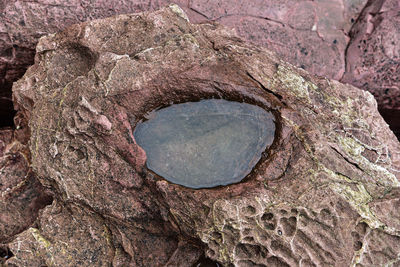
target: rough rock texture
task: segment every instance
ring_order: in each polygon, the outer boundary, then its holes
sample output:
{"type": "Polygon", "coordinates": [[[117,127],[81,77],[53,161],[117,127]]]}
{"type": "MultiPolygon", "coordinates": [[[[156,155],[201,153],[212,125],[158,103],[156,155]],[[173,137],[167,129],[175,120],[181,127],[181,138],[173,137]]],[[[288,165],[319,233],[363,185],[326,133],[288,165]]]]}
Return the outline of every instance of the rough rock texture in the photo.
{"type": "Polygon", "coordinates": [[[30,168],[29,153],[27,146],[21,144],[16,138],[18,131],[14,131],[10,129],[5,129],[0,131],[0,223],[0,265],[8,254],[4,252],[7,248],[1,245],[12,240],[16,234],[18,234],[28,228],[36,219],[40,209],[51,203],[52,197],[46,191],[40,183],[30,168]]]}
{"type": "Polygon", "coordinates": [[[304,0],[298,1],[278,0],[236,1],[182,0],[176,1],[164,0],[150,1],[128,0],[123,1],[87,0],[83,1],[73,0],[66,1],[56,0],[0,0],[0,126],[4,125],[11,126],[14,114],[11,99],[11,84],[22,76],[28,66],[33,65],[34,48],[40,36],[60,31],[75,23],[121,14],[157,9],[171,2],[178,3],[184,10],[192,22],[196,23],[208,21],[215,21],[235,29],[241,37],[256,44],[264,46],[275,52],[285,60],[312,73],[350,83],[365,90],[372,92],[377,99],[380,112],[395,133],[400,138],[399,114],[400,110],[398,41],[399,17],[400,6],[398,0],[318,0],[314,1],[304,0]]]}
{"type": "MultiPolygon", "coordinates": [[[[303,66],[312,72],[339,80],[344,71],[344,53],[348,40],[346,36],[355,20],[368,0],[304,1],[297,1],[295,5],[290,1],[285,0],[279,1],[217,1],[199,0],[187,2],[182,0],[173,2],[180,4],[188,14],[192,22],[203,22],[209,20],[217,21],[237,29],[240,35],[251,41],[264,45],[277,52],[287,60],[299,66],[303,66]],[[297,48],[293,54],[293,47],[297,48]]],[[[3,1],[0,6],[2,10],[1,29],[3,36],[1,64],[4,71],[4,77],[7,82],[20,76],[26,66],[31,64],[33,56],[33,50],[38,38],[44,34],[57,32],[74,23],[126,13],[157,9],[172,1],[165,0],[157,1],[81,1],[73,0],[68,2],[57,0],[26,1],[22,0],[3,1]]]]}
{"type": "Polygon", "coordinates": [[[208,19],[235,28],[239,35],[252,42],[267,47],[292,64],[306,69],[312,73],[340,80],[344,72],[345,61],[344,54],[349,39],[347,35],[352,25],[367,1],[363,0],[352,1],[344,0],[328,1],[324,0],[312,1],[254,1],[242,1],[234,4],[230,1],[217,1],[218,5],[208,0],[200,0],[191,2],[190,7],[203,15],[208,19]]]}
{"type": "MultiPolygon", "coordinates": [[[[6,97],[3,114],[10,113],[11,108],[10,93],[11,84],[22,76],[28,66],[33,64],[34,48],[39,37],[49,33],[54,33],[64,29],[72,24],[98,18],[103,18],[117,14],[124,14],[150,10],[154,10],[173,2],[179,4],[184,10],[192,22],[196,23],[208,21],[215,21],[236,29],[239,35],[247,40],[266,47],[274,51],[285,60],[299,67],[305,68],[312,73],[340,80],[345,70],[345,50],[349,42],[348,34],[353,24],[366,4],[368,0],[319,0],[315,1],[303,0],[299,1],[277,0],[238,1],[230,0],[219,1],[199,0],[181,0],[177,1],[163,0],[150,1],[132,0],[117,1],[95,0],[71,0],[67,1],[59,0],[39,0],[35,1],[17,0],[0,0],[0,88],[6,97]]],[[[0,116],[5,119],[4,124],[10,125],[11,116],[0,116]]]]}
{"type": "Polygon", "coordinates": [[[371,1],[364,10],[350,32],[351,40],[347,50],[346,56],[347,62],[345,75],[342,80],[369,91],[374,95],[378,102],[380,112],[397,136],[400,138],[400,43],[400,2],[397,0],[371,1]]]}
{"type": "Polygon", "coordinates": [[[13,130],[10,128],[5,128],[1,130],[0,131],[0,157],[3,157],[6,149],[7,145],[12,142],[13,134],[13,130]]]}
{"type": "Polygon", "coordinates": [[[374,1],[368,7],[363,10],[362,19],[356,23],[350,33],[353,37],[351,42],[347,51],[347,60],[346,73],[342,80],[351,83],[356,86],[370,91],[376,98],[382,109],[395,109],[400,110],[400,2],[397,0],[389,0],[385,1],[374,1]]]}
{"type": "Polygon", "coordinates": [[[156,12],[126,15],[74,25],[63,32],[42,38],[38,44],[35,64],[13,88],[15,102],[22,119],[29,120],[32,169],[44,186],[52,190],[56,200],[44,209],[33,226],[17,235],[7,248],[15,255],[5,262],[10,265],[61,266],[191,266],[205,250],[207,256],[227,266],[360,266],[397,264],[400,256],[400,219],[397,212],[400,201],[400,144],[378,113],[376,102],[371,94],[326,78],[316,77],[279,59],[270,51],[241,41],[231,30],[215,24],[192,25],[178,6],[174,5],[156,12]],[[207,98],[221,98],[252,103],[272,111],[278,119],[276,138],[270,150],[264,155],[254,171],[241,183],[218,188],[195,190],[169,183],[145,169],[146,155],[133,139],[132,131],[137,122],[153,109],[170,104],[198,100],[207,98]]]}
{"type": "Polygon", "coordinates": [[[10,244],[9,249],[17,254],[6,263],[21,266],[107,266],[114,254],[110,232],[105,224],[103,219],[97,215],[71,205],[67,209],[56,202],[54,202],[51,206],[47,206],[41,213],[36,226],[30,228],[22,233],[10,244]],[[75,257],[77,260],[71,261],[71,257],[75,257]]]}

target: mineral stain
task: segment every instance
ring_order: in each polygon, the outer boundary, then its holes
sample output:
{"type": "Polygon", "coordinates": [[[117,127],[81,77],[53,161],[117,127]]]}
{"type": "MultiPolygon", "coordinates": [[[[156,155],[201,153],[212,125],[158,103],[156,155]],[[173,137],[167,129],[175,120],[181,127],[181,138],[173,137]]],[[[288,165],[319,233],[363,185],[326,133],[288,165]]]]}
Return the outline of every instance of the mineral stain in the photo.
{"type": "Polygon", "coordinates": [[[209,99],[196,102],[190,102],[174,105],[154,111],[148,120],[137,124],[134,131],[134,136],[138,144],[145,150],[147,157],[147,168],[169,181],[178,184],[191,188],[206,188],[235,183],[240,181],[249,174],[261,157],[262,153],[273,143],[275,132],[274,115],[260,107],[254,105],[224,100],[209,99]]]}

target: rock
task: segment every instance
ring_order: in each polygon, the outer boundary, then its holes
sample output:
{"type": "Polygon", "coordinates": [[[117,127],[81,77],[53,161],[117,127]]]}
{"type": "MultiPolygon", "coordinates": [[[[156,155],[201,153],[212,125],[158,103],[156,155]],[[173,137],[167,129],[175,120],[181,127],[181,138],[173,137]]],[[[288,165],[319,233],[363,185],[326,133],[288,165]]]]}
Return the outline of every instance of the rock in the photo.
{"type": "Polygon", "coordinates": [[[372,93],[378,101],[378,106],[381,113],[399,138],[400,138],[400,122],[399,118],[400,110],[400,49],[400,2],[396,0],[388,0],[384,1],[372,1],[363,11],[359,19],[350,32],[351,37],[351,41],[347,50],[347,60],[346,71],[342,81],[347,82],[372,93]]]}
{"type": "Polygon", "coordinates": [[[72,205],[66,208],[56,202],[54,202],[51,206],[47,206],[42,212],[36,226],[28,229],[22,233],[12,242],[9,245],[10,250],[16,253],[17,257],[11,257],[7,263],[16,266],[41,266],[45,265],[62,266],[77,266],[77,261],[71,260],[74,258],[79,259],[80,266],[104,266],[108,265],[109,259],[113,257],[114,251],[112,240],[109,231],[102,218],[93,213],[89,213],[72,205]]]}
{"type": "Polygon", "coordinates": [[[354,21],[358,16],[367,1],[363,0],[359,1],[295,1],[282,0],[274,1],[243,1],[239,3],[234,1],[219,1],[217,6],[210,1],[199,0],[192,2],[192,8],[205,15],[205,17],[236,29],[239,35],[247,40],[266,47],[275,52],[286,61],[303,68],[315,74],[339,80],[344,73],[345,59],[345,50],[349,39],[347,35],[354,21]]]}
{"type": "MultiPolygon", "coordinates": [[[[276,51],[287,60],[299,66],[303,65],[317,74],[339,79],[344,70],[344,50],[348,41],[346,35],[351,27],[352,23],[357,17],[367,1],[363,0],[351,1],[332,1],[328,3],[323,0],[314,2],[300,1],[294,6],[290,0],[273,1],[240,2],[232,1],[213,2],[201,0],[196,0],[188,4],[184,1],[174,1],[181,5],[193,22],[203,22],[209,20],[217,21],[237,29],[242,36],[259,44],[266,45],[271,49],[276,51]],[[298,47],[297,51],[293,54],[293,47],[298,47]],[[289,39],[283,35],[296,36],[289,39]],[[337,58],[333,61],[327,58],[337,58]],[[312,37],[314,42],[309,42],[312,37]],[[330,16],[325,15],[329,11],[330,16]],[[241,19],[242,23],[238,24],[241,19]]],[[[54,1],[44,0],[36,2],[29,2],[17,0],[9,1],[2,1],[0,5],[3,14],[0,26],[3,31],[2,60],[5,76],[5,81],[9,82],[19,78],[29,64],[33,63],[33,51],[39,37],[47,33],[57,32],[75,23],[98,18],[104,18],[112,15],[137,12],[157,9],[171,2],[166,0],[156,1],[149,4],[138,1],[97,1],[91,4],[76,0],[70,1],[65,6],[61,0],[54,1]]]]}
{"type": "MultiPolygon", "coordinates": [[[[16,235],[28,228],[36,219],[40,209],[51,203],[52,197],[47,193],[30,168],[29,157],[29,152],[26,146],[14,139],[14,132],[10,129],[0,130],[0,245],[9,241],[16,235]]],[[[0,257],[0,264],[3,258],[0,257]]]]}
{"type": "Polygon", "coordinates": [[[400,110],[400,26],[400,2],[396,0],[388,0],[386,1],[375,1],[365,9],[361,15],[361,19],[355,24],[350,34],[353,36],[352,40],[347,51],[347,61],[346,72],[342,81],[351,83],[372,93],[378,101],[380,109],[387,110],[400,110]]]}
{"type": "Polygon", "coordinates": [[[13,130],[10,128],[7,128],[0,130],[0,157],[3,157],[6,149],[7,145],[12,142],[13,134],[13,130]]]}
{"type": "Polygon", "coordinates": [[[378,112],[376,102],[371,94],[333,80],[312,75],[281,60],[268,50],[242,41],[231,30],[216,24],[191,24],[179,6],[173,5],[156,12],[117,16],[71,26],[66,31],[41,38],[37,48],[36,62],[13,87],[14,99],[22,117],[29,121],[31,158],[33,171],[43,185],[51,189],[56,199],[52,205],[45,208],[33,226],[18,235],[8,246],[13,255],[6,263],[68,266],[101,264],[120,266],[177,266],[191,266],[201,257],[200,251],[225,266],[281,266],[316,265],[320,266],[385,265],[397,261],[400,254],[400,229],[395,207],[399,203],[400,171],[400,144],[378,112]],[[167,182],[146,168],[146,154],[137,144],[133,135],[134,126],[154,109],[169,104],[215,98],[258,104],[273,112],[277,119],[275,142],[248,177],[241,183],[216,188],[195,190],[167,182]]]}
{"type": "MultiPolygon", "coordinates": [[[[314,1],[299,1],[295,3],[285,0],[240,2],[234,1],[215,1],[195,0],[189,1],[173,1],[181,6],[194,23],[215,21],[235,29],[241,37],[256,44],[264,46],[275,52],[285,60],[312,73],[350,83],[362,89],[372,92],[377,99],[380,112],[397,136],[400,136],[399,120],[392,113],[399,109],[399,83],[397,75],[398,59],[395,52],[398,46],[396,32],[391,29],[398,29],[398,2],[394,0],[382,0],[374,1],[360,0],[328,1],[324,0],[314,1]],[[379,53],[375,51],[378,46],[382,47],[379,53]],[[385,40],[381,45],[380,39],[385,40]]],[[[11,99],[11,84],[22,76],[28,66],[33,65],[34,48],[40,36],[60,31],[73,24],[92,19],[103,18],[114,15],[159,9],[172,1],[166,0],[151,1],[149,4],[141,1],[110,1],[98,0],[89,2],[73,0],[66,4],[59,0],[41,0],[37,2],[18,0],[9,1],[0,0],[0,85],[0,125],[11,126],[14,114],[11,99]]]]}
{"type": "Polygon", "coordinates": [[[34,50],[38,40],[41,36],[63,30],[72,24],[94,19],[103,18],[119,14],[133,13],[143,11],[156,10],[172,2],[180,5],[184,10],[192,22],[216,21],[237,30],[240,36],[247,40],[266,47],[275,52],[285,60],[316,74],[340,80],[344,72],[345,66],[345,50],[349,40],[347,35],[352,25],[366,4],[368,0],[320,1],[298,1],[294,5],[292,1],[284,0],[268,1],[264,0],[252,1],[207,1],[203,0],[183,1],[158,0],[149,2],[136,0],[114,1],[99,0],[93,1],[70,0],[66,3],[61,0],[43,0],[37,1],[11,0],[0,0],[0,89],[0,97],[3,92],[7,98],[1,108],[0,113],[4,119],[1,125],[12,125],[12,106],[10,100],[12,83],[21,77],[28,67],[33,64],[34,50]]]}

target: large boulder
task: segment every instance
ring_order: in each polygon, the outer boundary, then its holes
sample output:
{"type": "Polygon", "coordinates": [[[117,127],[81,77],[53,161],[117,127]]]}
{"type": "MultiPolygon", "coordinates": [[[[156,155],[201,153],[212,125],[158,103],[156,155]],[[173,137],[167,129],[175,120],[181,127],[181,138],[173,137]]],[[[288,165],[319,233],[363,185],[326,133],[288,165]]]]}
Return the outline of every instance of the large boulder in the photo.
{"type": "Polygon", "coordinates": [[[37,47],[35,63],[13,87],[15,105],[29,122],[31,162],[34,173],[45,187],[51,188],[56,200],[42,211],[35,224],[7,245],[13,256],[6,264],[24,265],[29,262],[36,266],[48,265],[67,266],[189,266],[197,261],[202,253],[226,266],[374,266],[399,263],[400,249],[400,219],[397,213],[400,203],[400,144],[377,111],[376,101],[370,93],[326,78],[317,77],[280,59],[268,50],[242,41],[230,30],[214,23],[193,25],[179,6],[173,5],[156,12],[125,15],[74,25],[63,32],[41,38],[37,47]],[[250,174],[240,183],[209,189],[192,189],[170,183],[147,169],[145,152],[137,144],[133,135],[134,126],[155,109],[172,104],[211,98],[218,98],[255,104],[275,113],[277,130],[274,142],[250,174]]]}
{"type": "Polygon", "coordinates": [[[293,1],[284,0],[236,1],[232,0],[218,1],[199,0],[187,1],[181,0],[177,1],[165,0],[149,1],[127,0],[123,1],[111,0],[94,0],[90,1],[70,0],[66,3],[62,0],[42,0],[36,1],[14,0],[0,0],[0,121],[0,125],[11,125],[13,116],[10,90],[12,83],[21,77],[29,66],[33,64],[34,50],[38,40],[42,36],[60,31],[73,24],[90,20],[108,17],[114,15],[156,10],[168,3],[177,3],[184,9],[191,21],[196,23],[210,21],[215,21],[237,30],[238,34],[245,39],[274,51],[285,60],[299,67],[305,68],[312,73],[340,80],[345,70],[345,50],[349,42],[348,33],[368,0],[322,1],[293,1]]]}
{"type": "Polygon", "coordinates": [[[288,0],[260,1],[251,2],[194,0],[189,2],[182,0],[178,1],[160,0],[147,3],[135,0],[117,1],[110,1],[98,0],[90,2],[85,1],[71,0],[66,4],[61,0],[42,0],[33,2],[21,0],[0,0],[0,61],[1,79],[2,83],[9,84],[19,78],[24,72],[27,67],[33,63],[34,48],[39,37],[49,33],[54,33],[64,29],[72,24],[89,20],[108,17],[114,15],[159,9],[163,5],[174,2],[182,6],[192,22],[216,21],[236,29],[241,36],[248,40],[267,47],[276,52],[291,63],[308,69],[313,73],[339,79],[344,72],[345,50],[349,40],[347,35],[368,0],[346,1],[299,1],[295,4],[288,0]]]}

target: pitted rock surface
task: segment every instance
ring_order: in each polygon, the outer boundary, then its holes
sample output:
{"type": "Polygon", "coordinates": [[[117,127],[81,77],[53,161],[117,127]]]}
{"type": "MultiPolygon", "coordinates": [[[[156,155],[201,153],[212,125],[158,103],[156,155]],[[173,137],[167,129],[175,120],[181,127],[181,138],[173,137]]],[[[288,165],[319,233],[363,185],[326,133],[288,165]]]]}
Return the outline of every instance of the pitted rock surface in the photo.
{"type": "Polygon", "coordinates": [[[29,143],[33,170],[44,186],[52,190],[56,200],[41,212],[35,225],[19,234],[7,245],[14,255],[7,263],[21,265],[31,262],[37,265],[88,266],[112,265],[117,266],[189,266],[197,261],[203,251],[210,258],[226,266],[358,266],[384,265],[397,262],[400,255],[400,223],[396,211],[400,198],[400,144],[378,113],[376,102],[371,94],[326,78],[316,77],[279,59],[270,51],[242,41],[232,31],[217,24],[191,24],[179,6],[174,5],[155,12],[124,15],[75,25],[60,33],[41,38],[36,50],[36,62],[14,86],[14,97],[20,112],[28,119],[31,134],[29,143]],[[169,183],[145,169],[146,155],[133,138],[134,127],[148,112],[161,106],[212,98],[263,104],[277,114],[277,140],[244,182],[223,187],[196,190],[169,183]]]}
{"type": "Polygon", "coordinates": [[[389,0],[381,1],[370,1],[362,13],[350,32],[351,40],[348,47],[346,55],[346,71],[341,81],[350,83],[360,88],[367,90],[372,93],[377,100],[380,112],[397,136],[400,139],[400,40],[400,2],[396,0],[389,0]]]}
{"type": "Polygon", "coordinates": [[[350,33],[353,37],[351,42],[347,51],[347,59],[346,73],[342,80],[351,83],[356,86],[370,91],[376,97],[381,109],[394,110],[392,109],[400,110],[400,2],[396,0],[388,0],[386,1],[375,1],[363,11],[362,17],[363,19],[356,23],[350,33]]]}

